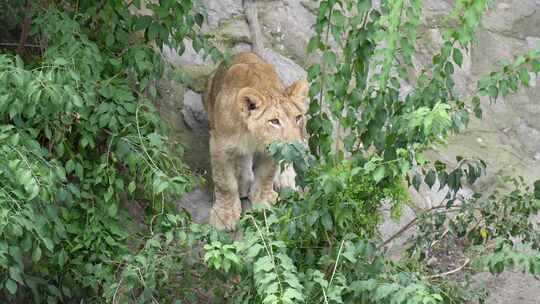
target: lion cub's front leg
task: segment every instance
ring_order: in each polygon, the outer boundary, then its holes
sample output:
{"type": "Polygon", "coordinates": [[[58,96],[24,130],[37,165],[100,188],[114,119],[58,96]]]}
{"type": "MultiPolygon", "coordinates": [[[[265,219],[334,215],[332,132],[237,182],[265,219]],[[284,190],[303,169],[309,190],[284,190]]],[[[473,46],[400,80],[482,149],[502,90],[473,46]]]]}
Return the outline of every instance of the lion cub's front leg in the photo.
{"type": "Polygon", "coordinates": [[[240,218],[241,212],[241,204],[238,191],[238,183],[236,178],[234,157],[222,149],[218,143],[217,145],[211,136],[210,143],[210,152],[214,186],[215,202],[210,212],[209,223],[218,229],[223,229],[231,231],[234,230],[236,221],[240,218]]]}
{"type": "Polygon", "coordinates": [[[274,180],[277,170],[276,164],[272,158],[264,153],[261,157],[258,163],[255,168],[255,175],[253,184],[251,188],[249,198],[252,203],[261,203],[266,205],[269,207],[274,204],[277,199],[277,192],[275,192],[273,188],[274,180]]]}
{"type": "Polygon", "coordinates": [[[250,189],[253,182],[254,177],[253,172],[253,159],[252,155],[247,155],[239,155],[237,159],[236,166],[236,176],[238,184],[238,190],[240,198],[248,198],[250,189]]]}

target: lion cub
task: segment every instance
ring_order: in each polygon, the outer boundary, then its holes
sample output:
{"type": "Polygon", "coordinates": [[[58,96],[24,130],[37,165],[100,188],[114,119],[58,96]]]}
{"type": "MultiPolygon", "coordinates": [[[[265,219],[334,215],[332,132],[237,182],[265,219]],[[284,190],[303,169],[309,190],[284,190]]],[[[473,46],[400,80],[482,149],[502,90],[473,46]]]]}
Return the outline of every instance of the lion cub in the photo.
{"type": "Polygon", "coordinates": [[[299,80],[286,89],[272,66],[253,53],[240,53],[233,57],[231,66],[227,68],[222,63],[209,79],[203,98],[204,107],[208,114],[210,123],[210,150],[215,199],[210,215],[210,224],[219,229],[233,230],[236,222],[241,214],[241,197],[248,197],[252,203],[262,203],[269,206],[275,202],[277,195],[273,188],[273,181],[278,167],[266,151],[267,145],[274,141],[290,142],[302,139],[304,118],[307,106],[308,83],[304,80],[299,80]],[[255,168],[253,169],[254,158],[256,158],[255,168]]]}

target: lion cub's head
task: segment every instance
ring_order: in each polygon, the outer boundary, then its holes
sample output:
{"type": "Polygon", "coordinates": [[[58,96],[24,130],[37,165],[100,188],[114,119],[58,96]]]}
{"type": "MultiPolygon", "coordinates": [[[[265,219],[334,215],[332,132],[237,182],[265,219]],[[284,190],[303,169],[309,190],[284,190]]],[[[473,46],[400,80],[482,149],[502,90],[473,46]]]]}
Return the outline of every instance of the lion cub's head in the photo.
{"type": "Polygon", "coordinates": [[[302,139],[307,102],[308,84],[305,80],[299,80],[283,91],[276,90],[268,91],[263,91],[248,87],[243,88],[237,92],[237,103],[240,109],[240,113],[248,132],[261,144],[266,145],[274,141],[289,142],[302,139]]]}

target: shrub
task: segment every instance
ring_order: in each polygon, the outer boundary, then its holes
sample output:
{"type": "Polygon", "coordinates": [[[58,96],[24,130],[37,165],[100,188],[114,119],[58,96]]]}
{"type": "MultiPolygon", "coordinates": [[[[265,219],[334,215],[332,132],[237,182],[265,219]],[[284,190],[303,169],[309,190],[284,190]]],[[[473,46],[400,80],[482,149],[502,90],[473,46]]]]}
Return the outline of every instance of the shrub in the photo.
{"type": "MultiPolygon", "coordinates": [[[[200,26],[202,16],[192,9],[192,2],[171,3],[170,11],[163,11],[164,6],[150,6],[155,12],[154,17],[131,15],[122,1],[78,1],[76,7],[64,2],[49,1],[48,7],[37,5],[25,13],[32,21],[30,39],[43,45],[42,53],[22,60],[9,54],[0,54],[0,186],[1,233],[0,250],[0,281],[2,285],[2,298],[13,300],[55,303],[72,299],[86,299],[97,302],[112,298],[111,287],[136,296],[143,302],[164,293],[162,279],[155,278],[160,266],[173,264],[171,255],[194,243],[194,238],[206,236],[192,229],[184,231],[190,227],[185,216],[174,216],[174,201],[193,186],[195,178],[181,160],[182,148],[171,144],[167,136],[167,126],[161,121],[150,98],[156,96],[154,83],[162,76],[164,67],[158,54],[150,47],[150,42],[180,46],[184,37],[201,38],[194,30],[200,26]],[[140,204],[147,228],[140,229],[125,210],[134,208],[140,204]],[[144,259],[161,255],[167,256],[147,264],[144,259]],[[142,280],[133,283],[133,268],[142,280]],[[178,29],[170,25],[179,20],[185,21],[178,29]],[[173,30],[174,38],[169,41],[168,36],[173,30]],[[137,35],[137,31],[144,31],[144,37],[137,35]],[[177,227],[172,232],[168,225],[177,227]]],[[[15,1],[8,11],[20,12],[27,7],[15,1]]],[[[215,54],[216,50],[204,45],[209,54],[215,54]]]]}
{"type": "MultiPolygon", "coordinates": [[[[184,302],[265,303],[461,303],[485,301],[486,290],[469,283],[471,272],[486,269],[498,274],[510,265],[537,276],[540,272],[540,234],[528,220],[540,210],[540,180],[531,187],[518,178],[509,180],[514,191],[462,198],[458,192],[464,183],[474,183],[487,168],[483,160],[459,158],[454,169],[427,159],[423,153],[466,127],[470,112],[481,118],[480,95],[494,100],[530,83],[529,73],[539,73],[540,61],[538,51],[519,56],[480,80],[473,95],[462,97],[456,92],[453,77],[487,4],[485,0],[457,1],[447,20],[451,25],[444,33],[442,47],[415,80],[408,79],[421,12],[421,1],[381,1],[380,7],[372,7],[372,1],[324,0],[319,3],[314,37],[309,42],[308,51],[320,55],[321,62],[310,66],[309,150],[298,144],[271,144],[269,151],[281,165],[293,164],[301,192],[282,188],[279,204],[268,210],[255,207],[238,224],[242,240],[233,242],[231,236],[192,222],[186,213],[174,211],[174,202],[198,181],[182,161],[182,146],[172,144],[152,102],[157,97],[156,86],[165,69],[157,51],[164,43],[182,52],[184,38],[191,38],[195,49],[216,61],[227,58],[200,32],[204,16],[192,0],[163,0],[146,6],[153,14],[136,16],[123,1],[50,1],[28,6],[20,0],[0,5],[12,15],[6,19],[8,32],[32,30],[20,40],[36,42],[37,49],[19,56],[0,53],[0,271],[1,297],[13,302],[55,303],[76,301],[126,303],[184,302]],[[441,187],[448,186],[447,205],[434,207],[419,214],[405,228],[416,226],[417,232],[400,261],[388,259],[385,246],[394,236],[383,240],[377,231],[383,206],[390,206],[395,218],[408,202],[407,186],[434,185],[437,180],[441,187]],[[449,270],[429,262],[431,255],[452,254],[461,262],[449,270]],[[412,91],[400,98],[400,87],[404,79],[414,84],[412,91]],[[142,219],[134,220],[127,210],[142,210],[142,219]],[[331,47],[331,40],[341,51],[331,47]]],[[[140,1],[132,1],[132,8],[140,8],[140,1]]]]}

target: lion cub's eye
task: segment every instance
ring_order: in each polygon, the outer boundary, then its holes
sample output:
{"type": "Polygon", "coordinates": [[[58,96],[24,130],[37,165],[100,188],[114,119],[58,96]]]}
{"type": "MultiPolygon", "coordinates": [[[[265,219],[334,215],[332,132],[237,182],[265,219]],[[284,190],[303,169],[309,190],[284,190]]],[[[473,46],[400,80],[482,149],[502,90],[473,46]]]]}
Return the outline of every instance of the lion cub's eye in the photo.
{"type": "Polygon", "coordinates": [[[268,121],[273,125],[278,126],[280,126],[280,121],[277,119],[272,119],[268,121]]]}
{"type": "Polygon", "coordinates": [[[248,110],[251,111],[256,109],[256,104],[251,102],[249,102],[248,105],[248,110]]]}
{"type": "Polygon", "coordinates": [[[296,122],[299,123],[300,123],[301,119],[302,119],[302,115],[297,115],[296,118],[296,122]]]}

